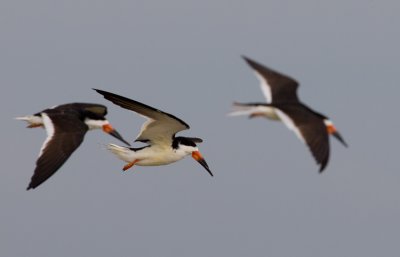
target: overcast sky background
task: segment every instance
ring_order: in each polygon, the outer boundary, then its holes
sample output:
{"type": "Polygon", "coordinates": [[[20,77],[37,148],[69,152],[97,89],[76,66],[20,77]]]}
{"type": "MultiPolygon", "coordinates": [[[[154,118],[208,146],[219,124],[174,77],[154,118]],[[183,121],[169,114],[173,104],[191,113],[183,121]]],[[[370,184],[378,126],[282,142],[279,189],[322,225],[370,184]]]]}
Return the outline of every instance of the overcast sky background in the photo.
{"type": "Polygon", "coordinates": [[[217,0],[191,1],[93,1],[25,1],[1,0],[0,5],[0,69],[2,134],[0,197],[0,255],[9,257],[130,256],[152,257],[260,256],[399,256],[400,218],[399,122],[398,111],[400,60],[399,1],[371,1],[351,0],[341,1],[291,0],[239,1],[217,0]],[[46,136],[43,129],[25,129],[26,124],[12,119],[17,116],[31,114],[54,105],[77,101],[101,103],[109,107],[109,120],[129,142],[134,140],[144,119],[105,100],[90,88],[98,88],[124,95],[175,115],[188,123],[192,128],[179,134],[204,138],[200,149],[216,177],[211,178],[203,168],[189,157],[177,163],[159,167],[134,167],[124,174],[121,170],[125,164],[103,148],[104,143],[121,143],[100,131],[88,133],[82,145],[56,174],[37,189],[25,191],[32,175],[39,150],[46,136]],[[239,55],[245,55],[295,78],[301,83],[299,95],[309,106],[331,118],[349,145],[347,149],[333,138],[329,165],[322,175],[306,147],[282,124],[266,120],[226,116],[233,101],[264,101],[257,79],[239,55]]]}

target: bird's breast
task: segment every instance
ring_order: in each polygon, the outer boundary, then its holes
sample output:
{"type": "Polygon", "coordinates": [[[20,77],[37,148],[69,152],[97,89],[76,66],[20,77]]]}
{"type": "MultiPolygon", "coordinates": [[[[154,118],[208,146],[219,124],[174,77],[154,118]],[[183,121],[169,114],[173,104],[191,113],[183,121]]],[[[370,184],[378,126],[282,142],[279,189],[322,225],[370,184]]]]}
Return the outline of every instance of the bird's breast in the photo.
{"type": "Polygon", "coordinates": [[[177,153],[174,149],[170,148],[170,149],[154,147],[147,147],[149,148],[144,148],[141,153],[137,151],[137,157],[140,161],[137,162],[136,165],[143,166],[156,166],[169,164],[180,160],[184,158],[185,156],[186,155],[181,155],[177,153]]]}

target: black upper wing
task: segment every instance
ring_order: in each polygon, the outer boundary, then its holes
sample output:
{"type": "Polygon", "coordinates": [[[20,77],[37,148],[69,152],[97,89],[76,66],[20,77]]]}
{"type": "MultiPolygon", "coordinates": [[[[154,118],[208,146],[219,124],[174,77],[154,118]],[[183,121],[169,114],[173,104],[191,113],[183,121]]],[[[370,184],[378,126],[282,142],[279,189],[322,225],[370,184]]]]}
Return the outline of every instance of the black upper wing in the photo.
{"type": "Polygon", "coordinates": [[[145,116],[155,120],[158,120],[165,116],[175,120],[183,125],[187,130],[191,127],[182,120],[171,114],[162,111],[150,106],[128,98],[109,92],[97,89],[93,89],[105,97],[104,98],[126,109],[131,110],[145,116]]]}
{"type": "Polygon", "coordinates": [[[302,105],[279,105],[278,108],[280,110],[290,118],[300,133],[305,142],[308,146],[317,163],[320,165],[320,172],[322,172],[326,166],[328,162],[329,158],[329,136],[327,132],[326,126],[322,118],[317,114],[310,110],[306,107],[302,105]]]}
{"type": "Polygon", "coordinates": [[[97,89],[93,89],[104,96],[104,98],[124,108],[135,112],[140,114],[148,119],[142,126],[141,130],[136,140],[137,141],[150,141],[153,143],[163,143],[168,144],[172,143],[173,136],[178,132],[184,130],[189,129],[189,125],[180,119],[171,114],[167,113],[131,99],[115,94],[97,89]]]}
{"type": "Polygon", "coordinates": [[[43,115],[46,130],[48,133],[48,137],[42,147],[41,153],[36,163],[36,167],[27,190],[36,188],[54,174],[67,160],[71,155],[79,146],[81,144],[88,129],[86,124],[80,120],[78,114],[74,112],[68,113],[63,113],[51,112],[43,115]]]}
{"type": "Polygon", "coordinates": [[[269,103],[293,103],[299,101],[297,94],[297,89],[299,85],[297,81],[290,77],[286,75],[282,74],[256,62],[255,61],[243,56],[244,60],[253,68],[258,75],[260,75],[262,91],[263,91],[269,103]]]}

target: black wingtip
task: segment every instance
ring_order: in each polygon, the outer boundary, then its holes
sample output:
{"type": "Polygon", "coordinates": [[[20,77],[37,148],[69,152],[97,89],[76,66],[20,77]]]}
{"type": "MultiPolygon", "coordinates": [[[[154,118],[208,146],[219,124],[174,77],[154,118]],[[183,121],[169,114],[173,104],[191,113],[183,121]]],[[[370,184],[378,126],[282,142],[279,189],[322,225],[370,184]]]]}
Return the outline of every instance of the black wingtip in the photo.
{"type": "Polygon", "coordinates": [[[92,87],[93,90],[101,94],[106,93],[107,93],[107,92],[99,89],[93,88],[92,87]]]}
{"type": "Polygon", "coordinates": [[[245,60],[245,61],[249,63],[254,61],[251,60],[251,59],[244,55],[241,55],[241,58],[245,60]]]}
{"type": "Polygon", "coordinates": [[[259,64],[257,62],[250,58],[244,55],[241,55],[241,56],[245,61],[251,65],[254,64],[259,64]]]}
{"type": "Polygon", "coordinates": [[[250,67],[256,70],[264,69],[268,69],[268,68],[261,64],[255,61],[250,58],[246,57],[247,56],[242,55],[242,57],[250,67]]]}
{"type": "Polygon", "coordinates": [[[92,88],[93,90],[102,95],[105,97],[107,96],[105,95],[113,95],[115,94],[106,91],[94,88],[92,88]]]}
{"type": "Polygon", "coordinates": [[[33,186],[32,182],[31,182],[26,189],[28,191],[31,189],[35,189],[36,187],[37,186],[33,186]]]}
{"type": "MultiPolygon", "coordinates": [[[[33,175],[29,184],[27,188],[26,189],[27,191],[33,189],[37,188],[39,186],[44,182],[47,180],[48,179],[46,179],[42,181],[43,180],[38,180],[35,176],[35,175],[33,175]]],[[[35,172],[34,174],[36,173],[36,169],[35,172]]]]}
{"type": "Polygon", "coordinates": [[[326,163],[321,163],[320,169],[319,170],[319,174],[321,174],[325,169],[327,165],[327,161],[326,163]]]}

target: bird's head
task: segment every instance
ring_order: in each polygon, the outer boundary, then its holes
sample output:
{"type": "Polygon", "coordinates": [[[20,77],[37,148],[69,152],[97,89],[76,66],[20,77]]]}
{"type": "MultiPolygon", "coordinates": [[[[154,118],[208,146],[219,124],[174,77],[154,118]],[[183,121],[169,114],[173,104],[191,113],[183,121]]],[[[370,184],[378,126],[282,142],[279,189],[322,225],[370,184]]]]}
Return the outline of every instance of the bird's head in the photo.
{"type": "Polygon", "coordinates": [[[327,129],[328,134],[332,135],[346,147],[347,147],[347,143],[345,142],[343,138],[334,125],[332,121],[326,118],[324,120],[325,125],[327,129]]]}
{"type": "Polygon", "coordinates": [[[212,177],[213,175],[209,168],[207,163],[199,151],[198,147],[197,147],[196,143],[201,143],[202,139],[198,138],[182,137],[175,137],[173,141],[173,145],[172,146],[176,153],[185,156],[190,154],[192,157],[194,159],[202,165],[207,171],[212,177]]]}
{"type": "Polygon", "coordinates": [[[84,121],[87,126],[89,127],[89,130],[98,129],[102,129],[105,133],[109,134],[114,137],[126,144],[130,145],[127,141],[123,139],[123,138],[117,130],[113,128],[113,127],[110,123],[104,116],[98,115],[88,115],[90,116],[86,116],[84,121]]]}

